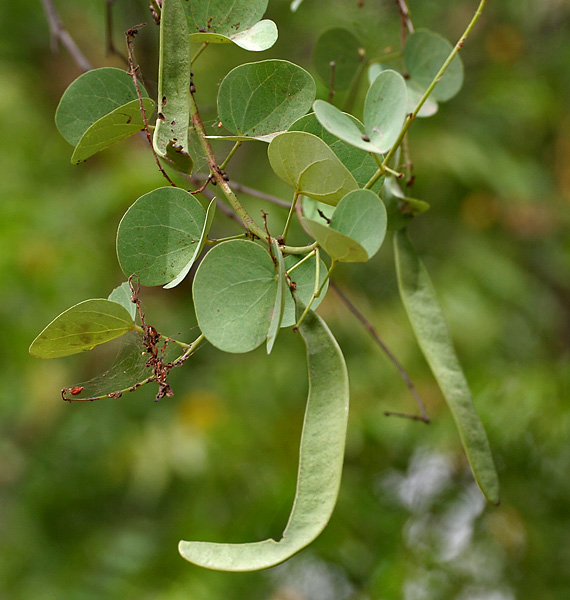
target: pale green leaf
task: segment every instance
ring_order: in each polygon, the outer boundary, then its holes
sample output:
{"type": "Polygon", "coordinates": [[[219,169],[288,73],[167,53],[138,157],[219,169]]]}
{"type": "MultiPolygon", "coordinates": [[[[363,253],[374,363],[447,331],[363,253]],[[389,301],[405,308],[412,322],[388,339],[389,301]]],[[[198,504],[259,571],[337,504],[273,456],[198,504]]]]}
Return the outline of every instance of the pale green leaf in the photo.
{"type": "Polygon", "coordinates": [[[329,255],[332,259],[343,262],[365,262],[369,259],[366,251],[357,241],[346,235],[328,226],[316,221],[302,217],[302,222],[309,232],[319,244],[329,255]]]}
{"type": "Polygon", "coordinates": [[[126,276],[136,273],[142,285],[150,286],[168,284],[177,277],[199,253],[205,222],[205,210],[194,196],[179,188],[163,187],[152,191],[140,197],[127,211],[120,222],[117,234],[117,253],[120,265],[126,276]]]}
{"type": "Polygon", "coordinates": [[[237,32],[243,31],[252,27],[261,20],[267,8],[268,0],[207,0],[185,0],[184,4],[187,12],[189,29],[191,33],[217,33],[229,37],[237,32]]]}
{"type": "MultiPolygon", "coordinates": [[[[144,129],[144,122],[141,112],[139,100],[135,99],[128,103],[117,108],[101,118],[88,128],[79,141],[72,155],[71,161],[74,165],[85,160],[96,153],[144,129]]],[[[149,98],[143,98],[143,104],[147,117],[154,113],[155,103],[149,98]]]]}
{"type": "MultiPolygon", "coordinates": [[[[309,391],[300,448],[297,487],[292,510],[281,540],[277,541],[270,539],[260,542],[232,544],[180,541],[179,548],[181,555],[190,562],[211,569],[227,571],[253,571],[272,567],[286,560],[304,548],[317,538],[326,526],[333,512],[339,490],[342,471],[348,414],[349,391],[347,370],[341,350],[324,321],[313,311],[309,311],[299,329],[306,346],[309,380],[309,391]]],[[[301,315],[304,308],[300,303],[297,308],[297,316],[301,315]]]]}
{"type": "Polygon", "coordinates": [[[90,299],[82,302],[68,309],[51,322],[36,338],[31,345],[29,351],[32,356],[39,358],[47,359],[63,357],[90,350],[94,347],[114,339],[123,335],[135,327],[133,320],[126,308],[117,302],[104,299],[90,299]]]}
{"type": "Polygon", "coordinates": [[[137,311],[136,304],[132,302],[131,298],[132,296],[130,286],[128,282],[124,282],[119,286],[112,291],[108,297],[108,300],[115,302],[119,304],[125,308],[129,313],[134,321],[137,315],[137,311]]]}
{"type": "Polygon", "coordinates": [[[167,148],[171,141],[185,153],[189,154],[188,130],[190,123],[190,81],[191,59],[188,28],[183,0],[163,0],[161,13],[158,84],[158,112],[153,139],[154,148],[157,154],[162,157],[167,156],[167,148]]]}
{"type": "Polygon", "coordinates": [[[218,92],[218,111],[221,122],[231,133],[251,137],[257,137],[285,130],[297,119],[308,111],[315,97],[316,87],[311,75],[299,66],[285,60],[267,60],[241,65],[235,68],[223,79],[218,92]]]}
{"type": "Polygon", "coordinates": [[[435,377],[451,411],[456,424],[467,456],[477,482],[486,498],[493,504],[499,504],[499,483],[486,433],[476,411],[467,382],[454,349],[447,322],[437,298],[427,271],[412,245],[405,230],[396,231],[394,238],[395,255],[400,293],[419,345],[435,377]]]}
{"type": "Polygon", "coordinates": [[[278,37],[277,27],[273,21],[265,19],[256,23],[248,29],[233,32],[229,35],[224,35],[220,33],[210,32],[206,32],[190,33],[190,41],[200,43],[216,44],[233,43],[244,49],[251,51],[263,51],[268,49],[274,45],[278,37]]]}
{"type": "Polygon", "coordinates": [[[277,136],[270,144],[268,150],[269,161],[274,172],[284,181],[290,185],[298,192],[327,204],[336,205],[345,194],[359,187],[356,180],[328,146],[317,136],[303,132],[290,131],[277,136]]]}
{"type": "Polygon", "coordinates": [[[275,266],[267,250],[253,242],[245,240],[233,240],[218,244],[207,253],[197,270],[193,285],[193,295],[196,314],[200,329],[211,344],[225,352],[242,353],[255,349],[266,340],[272,319],[278,286],[275,266]]]}
{"type": "Polygon", "coordinates": [[[277,288],[274,306],[271,318],[271,322],[267,336],[267,353],[270,354],[273,348],[277,336],[282,325],[286,294],[290,296],[287,285],[285,273],[286,273],[283,255],[276,240],[272,240],[273,257],[277,264],[277,288]]]}

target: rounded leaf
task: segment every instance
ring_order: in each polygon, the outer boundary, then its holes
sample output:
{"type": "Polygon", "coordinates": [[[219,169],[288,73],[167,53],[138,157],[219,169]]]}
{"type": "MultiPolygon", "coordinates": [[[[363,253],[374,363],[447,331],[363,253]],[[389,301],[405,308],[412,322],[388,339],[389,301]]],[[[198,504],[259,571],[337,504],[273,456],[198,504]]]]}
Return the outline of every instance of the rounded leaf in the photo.
{"type": "Polygon", "coordinates": [[[339,91],[348,89],[360,64],[364,59],[364,52],[359,39],[349,30],[342,28],[334,28],[326,31],[318,38],[314,51],[314,62],[317,72],[328,87],[330,83],[331,75],[331,62],[334,62],[334,89],[339,91]]]}
{"type": "Polygon", "coordinates": [[[337,231],[331,227],[310,219],[302,218],[302,222],[308,231],[333,260],[344,262],[366,262],[368,259],[368,255],[365,249],[356,241],[350,237],[342,233],[337,231]]]}
{"type": "Polygon", "coordinates": [[[274,45],[278,37],[277,27],[273,21],[265,19],[255,24],[249,28],[238,32],[233,32],[228,36],[217,33],[200,32],[190,34],[190,41],[198,43],[216,43],[220,44],[227,43],[233,43],[244,49],[251,51],[262,51],[268,49],[274,45]]]}
{"type": "Polygon", "coordinates": [[[261,136],[285,130],[297,119],[308,111],[315,97],[316,87],[311,75],[299,66],[285,60],[269,60],[237,66],[228,74],[220,85],[218,93],[218,111],[221,122],[231,133],[251,137],[261,136]]]}
{"type": "Polygon", "coordinates": [[[387,213],[384,205],[377,195],[369,190],[362,189],[353,191],[345,196],[337,206],[331,220],[330,227],[357,241],[364,249],[370,259],[380,249],[385,236],[387,224],[387,213]]]}
{"type": "MultiPolygon", "coordinates": [[[[438,34],[421,28],[407,38],[403,53],[405,64],[411,80],[415,82],[424,93],[454,48],[447,40],[438,34]]],[[[463,83],[464,71],[461,59],[458,54],[451,62],[441,79],[433,90],[432,95],[436,100],[445,101],[450,99],[457,94],[463,83]]]]}
{"type": "Polygon", "coordinates": [[[137,313],[137,309],[136,304],[132,302],[131,298],[132,296],[130,286],[128,282],[124,282],[113,290],[108,297],[108,300],[118,303],[128,311],[133,321],[136,319],[137,313]]]}
{"type": "Polygon", "coordinates": [[[250,28],[261,20],[267,8],[268,0],[207,0],[185,0],[184,4],[187,12],[189,29],[191,34],[198,33],[217,33],[227,37],[250,28]]]}
{"type": "Polygon", "coordinates": [[[264,342],[267,338],[276,302],[278,283],[275,266],[268,252],[255,242],[244,240],[232,240],[215,245],[206,255],[195,274],[193,286],[193,295],[196,314],[199,326],[208,341],[221,350],[234,353],[247,352],[256,348],[264,342]]]}
{"type": "Polygon", "coordinates": [[[205,210],[194,196],[179,188],[163,187],[152,191],[140,197],[127,211],[120,222],[117,235],[117,254],[121,268],[126,276],[136,273],[142,285],[151,286],[166,284],[175,279],[199,253],[205,221],[205,210]]]}
{"type": "Polygon", "coordinates": [[[327,204],[336,205],[345,194],[359,187],[356,180],[325,142],[316,136],[305,132],[290,131],[279,135],[273,139],[268,148],[269,161],[274,172],[284,181],[290,185],[298,192],[327,204]]]}
{"type": "Polygon", "coordinates": [[[82,302],[68,309],[51,322],[36,338],[31,345],[29,351],[32,356],[47,359],[63,357],[90,350],[96,346],[114,339],[123,335],[135,327],[133,320],[126,308],[114,301],[103,299],[90,299],[82,302]]]}
{"type": "MultiPolygon", "coordinates": [[[[100,119],[117,109],[137,99],[136,89],[131,76],[121,69],[107,67],[88,71],[80,76],[68,86],[61,99],[56,111],[55,121],[60,134],[71,144],[76,146],[88,129],[100,119]]],[[[141,92],[144,98],[149,96],[141,85],[141,92]]]]}

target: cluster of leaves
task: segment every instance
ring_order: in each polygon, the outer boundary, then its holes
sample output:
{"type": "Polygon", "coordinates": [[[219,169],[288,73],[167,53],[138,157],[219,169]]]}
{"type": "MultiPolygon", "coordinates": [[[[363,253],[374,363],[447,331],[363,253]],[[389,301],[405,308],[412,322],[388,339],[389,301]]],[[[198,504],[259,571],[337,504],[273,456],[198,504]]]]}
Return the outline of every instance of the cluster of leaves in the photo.
{"type": "MultiPolygon", "coordinates": [[[[158,97],[155,103],[138,82],[133,64],[130,73],[111,68],[95,69],[80,76],[64,93],[56,114],[57,128],[75,148],[71,161],[77,163],[148,126],[148,117],[157,109],[151,148],[162,166],[190,178],[195,161],[206,158],[210,170],[203,185],[215,184],[245,225],[245,233],[235,239],[213,240],[208,237],[216,215],[216,199],[203,206],[194,193],[174,186],[158,188],[138,198],[121,219],[117,234],[117,259],[129,281],[113,291],[107,299],[86,300],[64,312],[45,328],[31,345],[30,352],[40,358],[54,358],[82,352],[136,329],[155,369],[143,383],[155,381],[164,393],[168,368],[184,363],[203,339],[224,352],[246,353],[265,343],[269,354],[282,327],[294,327],[305,341],[310,387],[302,435],[296,497],[282,540],[239,545],[181,541],[180,552],[187,560],[209,568],[234,571],[262,569],[282,562],[315,539],[328,522],[337,497],[342,469],[349,399],[348,378],[342,353],[326,324],[314,311],[326,293],[330,274],[339,262],[368,262],[381,248],[388,229],[394,230],[396,266],[402,299],[419,343],[451,409],[478,485],[491,503],[498,503],[498,482],[486,435],[477,414],[427,272],[408,238],[406,227],[411,218],[427,209],[427,203],[407,197],[399,185],[400,146],[414,118],[434,115],[439,103],[451,99],[462,86],[463,68],[455,48],[435,33],[420,30],[409,36],[402,52],[403,72],[369,59],[359,40],[347,29],[326,31],[316,44],[315,59],[317,72],[331,87],[329,102],[316,98],[316,84],[309,72],[284,59],[245,63],[230,71],[218,87],[218,116],[228,135],[208,136],[200,118],[191,69],[193,60],[209,45],[233,43],[253,52],[269,48],[277,38],[275,23],[262,19],[268,0],[217,2],[163,0],[160,16],[160,51],[158,97]],[[242,206],[222,168],[242,143],[253,141],[267,144],[268,162],[276,176],[292,188],[293,198],[285,228],[278,234],[258,226],[242,206]],[[213,246],[202,259],[193,280],[192,293],[200,334],[191,344],[165,338],[183,348],[180,358],[165,367],[156,355],[160,335],[146,324],[132,279],[146,286],[176,287],[187,276],[206,246],[213,246]],[[369,76],[362,121],[332,105],[333,91],[360,87],[365,66],[369,76]],[[287,246],[288,229],[295,213],[312,241],[305,246],[287,246]],[[235,148],[223,164],[218,163],[210,143],[216,139],[234,140],[235,148]],[[190,42],[203,44],[193,59],[190,42]]],[[[111,398],[140,386],[139,382],[129,388],[108,393],[111,398]]]]}

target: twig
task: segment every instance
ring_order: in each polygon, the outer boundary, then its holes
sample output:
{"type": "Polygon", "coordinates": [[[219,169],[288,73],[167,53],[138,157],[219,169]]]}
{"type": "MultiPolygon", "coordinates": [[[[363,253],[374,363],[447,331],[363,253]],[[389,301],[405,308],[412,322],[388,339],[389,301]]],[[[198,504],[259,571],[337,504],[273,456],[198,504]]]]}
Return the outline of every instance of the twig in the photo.
{"type": "Polygon", "coordinates": [[[335,81],[336,65],[336,61],[330,61],[329,65],[330,67],[329,93],[328,98],[329,103],[331,103],[335,95],[335,81]]]}
{"type": "Polygon", "coordinates": [[[414,33],[414,28],[411,20],[409,11],[406,0],[395,0],[396,4],[397,4],[401,19],[402,37],[402,49],[405,43],[407,32],[414,33]]]}
{"type": "Polygon", "coordinates": [[[125,64],[129,66],[128,58],[121,53],[115,46],[113,42],[113,28],[112,7],[115,1],[116,0],[106,0],[106,51],[107,55],[114,55],[120,58],[125,64]]]}
{"type": "Polygon", "coordinates": [[[334,281],[330,280],[329,284],[347,307],[369,332],[375,341],[385,353],[399,372],[401,377],[405,383],[413,397],[420,411],[420,415],[414,416],[406,415],[403,413],[397,413],[389,412],[388,415],[407,416],[416,420],[420,420],[426,423],[431,423],[423,402],[412,381],[408,373],[379,335],[374,327],[336,285],[334,281]]]}
{"type": "Polygon", "coordinates": [[[62,43],[68,51],[75,62],[81,70],[85,72],[91,70],[93,67],[84,55],[64,26],[62,21],[52,1],[53,0],[42,0],[42,4],[44,9],[48,23],[50,32],[52,52],[56,53],[58,48],[58,41],[62,43]]]}
{"type": "Polygon", "coordinates": [[[165,178],[173,187],[178,187],[170,178],[160,163],[158,156],[154,148],[148,124],[148,120],[141,93],[137,77],[138,66],[135,67],[132,47],[132,43],[140,27],[146,26],[146,23],[141,23],[125,32],[128,55],[129,74],[131,75],[135,86],[139,103],[141,113],[143,120],[146,137],[159,170],[165,178]]]}

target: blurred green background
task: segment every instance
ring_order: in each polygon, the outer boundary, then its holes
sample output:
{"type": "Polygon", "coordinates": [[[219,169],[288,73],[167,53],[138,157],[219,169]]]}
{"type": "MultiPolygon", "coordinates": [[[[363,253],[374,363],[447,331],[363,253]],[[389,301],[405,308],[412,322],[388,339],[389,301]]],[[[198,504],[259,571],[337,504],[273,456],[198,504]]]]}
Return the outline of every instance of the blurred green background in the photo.
{"type": "MultiPolygon", "coordinates": [[[[497,509],[485,506],[464,460],[452,420],[414,340],[397,294],[390,243],[369,263],[339,268],[337,283],[371,321],[409,371],[427,405],[432,425],[383,416],[385,410],[414,411],[413,402],[397,372],[331,291],[320,308],[345,352],[351,378],[352,404],[344,477],[339,503],[329,527],[313,545],[284,565],[256,574],[226,574],[206,571],[187,563],[176,553],[179,539],[248,541],[281,535],[294,493],[298,444],[306,392],[303,345],[290,331],[281,335],[271,358],[261,349],[247,355],[226,355],[206,346],[171,377],[176,396],[154,404],[152,389],[98,403],[63,404],[58,390],[110,370],[108,378],[95,381],[105,392],[114,389],[113,350],[53,361],[32,360],[26,349],[34,337],[56,315],[84,298],[104,297],[124,279],[115,258],[114,237],[120,217],[138,196],[163,184],[142,137],[116,146],[76,167],[70,165],[71,148],[56,131],[52,117],[64,88],[81,73],[64,49],[53,55],[41,2],[5,1],[0,20],[0,106],[2,111],[0,255],[2,359],[0,363],[0,598],[11,600],[157,599],[376,600],[564,600],[570,597],[570,218],[570,4],[564,0],[491,2],[461,54],[467,68],[464,89],[433,118],[415,123],[409,138],[416,177],[414,195],[431,203],[432,209],[411,225],[411,236],[424,257],[443,305],[493,449],[502,484],[502,503],[497,509]]],[[[196,65],[195,81],[205,122],[216,123],[215,97],[219,80],[237,63],[276,57],[294,60],[315,74],[310,55],[318,34],[333,25],[352,28],[374,54],[399,45],[400,24],[393,0],[306,0],[295,14],[284,0],[271,0],[267,15],[276,21],[282,35],[274,48],[258,55],[225,46],[209,48],[196,65]]],[[[105,1],[55,1],[66,26],[94,66],[123,66],[119,58],[105,56],[105,1]]],[[[160,331],[189,341],[195,337],[189,281],[174,290],[145,289],[142,295],[148,318],[160,331]]],[[[409,0],[415,27],[429,27],[455,42],[477,6],[472,0],[409,0]]],[[[290,191],[269,172],[262,143],[240,153],[227,170],[231,178],[289,199],[290,191]]],[[[115,43],[122,51],[124,30],[151,17],[144,0],[116,0],[114,11],[115,43]]],[[[148,25],[137,37],[136,50],[149,91],[156,88],[156,27],[148,25]]],[[[216,229],[230,235],[239,229],[218,219],[216,229]]],[[[259,218],[260,202],[243,196],[248,208],[259,218]]],[[[272,208],[272,219],[284,219],[281,209],[272,208]]]]}

